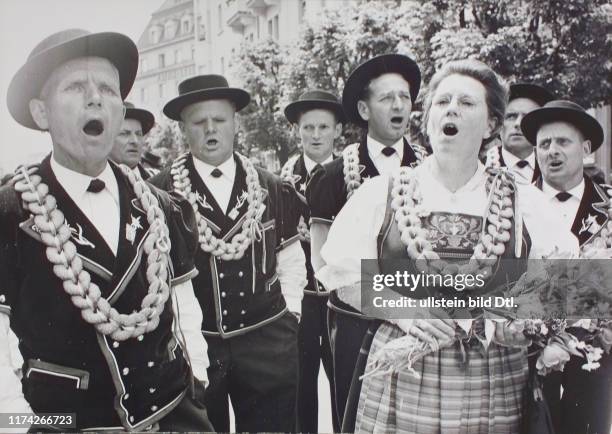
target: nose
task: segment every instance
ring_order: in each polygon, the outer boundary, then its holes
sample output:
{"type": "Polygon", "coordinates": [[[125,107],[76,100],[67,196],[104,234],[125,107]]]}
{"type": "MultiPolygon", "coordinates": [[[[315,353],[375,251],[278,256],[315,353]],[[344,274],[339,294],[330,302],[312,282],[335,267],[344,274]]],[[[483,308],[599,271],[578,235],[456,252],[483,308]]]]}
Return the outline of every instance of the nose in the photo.
{"type": "Polygon", "coordinates": [[[216,125],[214,121],[214,120],[209,118],[205,123],[205,129],[206,133],[214,133],[216,130],[216,125]]]}
{"type": "Polygon", "coordinates": [[[392,108],[398,110],[402,108],[403,104],[402,100],[400,95],[395,95],[393,98],[392,104],[392,108]]]}
{"type": "Polygon", "coordinates": [[[458,102],[456,98],[451,98],[448,104],[446,109],[446,113],[449,114],[451,113],[456,115],[458,111],[458,106],[459,106],[458,102]]]}
{"type": "Polygon", "coordinates": [[[319,128],[315,128],[312,136],[315,140],[319,138],[321,134],[321,130],[319,128]]]}
{"type": "Polygon", "coordinates": [[[92,106],[101,107],[101,95],[99,90],[97,86],[90,79],[87,84],[87,105],[92,106]]]}
{"type": "Polygon", "coordinates": [[[520,127],[522,119],[523,119],[523,114],[517,114],[514,125],[514,128],[519,131],[521,130],[521,127],[520,127]]]}

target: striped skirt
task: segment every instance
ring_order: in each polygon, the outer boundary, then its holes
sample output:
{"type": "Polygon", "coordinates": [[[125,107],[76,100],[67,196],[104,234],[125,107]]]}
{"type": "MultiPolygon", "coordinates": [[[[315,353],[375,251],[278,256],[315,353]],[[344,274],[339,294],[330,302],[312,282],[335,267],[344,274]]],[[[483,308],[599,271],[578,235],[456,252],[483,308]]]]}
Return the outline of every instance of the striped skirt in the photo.
{"type": "MultiPolygon", "coordinates": [[[[479,343],[473,338],[465,347],[467,362],[463,362],[459,344],[435,352],[416,362],[413,367],[419,373],[420,379],[406,370],[389,374],[364,378],[360,395],[355,429],[356,433],[464,434],[515,434],[519,432],[523,391],[526,386],[528,374],[526,350],[515,348],[505,348],[492,343],[484,356],[479,343]]],[[[377,331],[372,344],[369,358],[388,341],[403,336],[404,332],[386,321],[377,331]]]]}

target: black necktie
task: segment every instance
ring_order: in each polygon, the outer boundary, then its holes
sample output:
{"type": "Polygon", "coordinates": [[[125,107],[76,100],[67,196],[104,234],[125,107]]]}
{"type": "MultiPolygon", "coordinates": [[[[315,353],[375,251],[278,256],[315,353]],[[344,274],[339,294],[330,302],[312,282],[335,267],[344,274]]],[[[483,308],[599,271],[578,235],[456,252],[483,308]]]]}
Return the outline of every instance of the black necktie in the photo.
{"type": "Polygon", "coordinates": [[[92,179],[87,189],[88,192],[97,193],[101,192],[105,188],[105,184],[102,180],[96,179],[92,179]]]}
{"type": "Polygon", "coordinates": [[[213,178],[218,178],[222,176],[223,175],[222,171],[217,168],[216,168],[211,172],[211,176],[215,177],[213,178]]]}
{"type": "Polygon", "coordinates": [[[569,193],[564,191],[559,193],[554,196],[561,202],[565,202],[571,198],[573,196],[569,193]]]}
{"type": "Polygon", "coordinates": [[[395,148],[391,147],[386,147],[380,152],[387,157],[388,157],[392,155],[396,152],[395,148]]]}
{"type": "Polygon", "coordinates": [[[517,166],[522,169],[523,168],[527,166],[528,166],[529,163],[525,160],[521,160],[517,162],[516,165],[517,166]]]}
{"type": "Polygon", "coordinates": [[[319,164],[316,164],[310,172],[311,175],[320,170],[322,170],[322,165],[318,163],[319,164]]]}

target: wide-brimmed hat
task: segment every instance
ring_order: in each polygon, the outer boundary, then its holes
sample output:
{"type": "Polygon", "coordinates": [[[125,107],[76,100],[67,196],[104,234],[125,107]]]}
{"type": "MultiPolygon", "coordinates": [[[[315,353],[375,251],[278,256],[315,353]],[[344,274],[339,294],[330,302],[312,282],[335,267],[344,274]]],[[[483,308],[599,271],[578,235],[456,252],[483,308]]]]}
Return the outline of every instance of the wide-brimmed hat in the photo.
{"type": "Polygon", "coordinates": [[[342,106],[335,95],[329,92],[322,90],[317,89],[307,91],[300,95],[299,99],[287,105],[284,111],[287,120],[291,123],[297,123],[301,114],[307,111],[315,109],[323,109],[332,111],[336,116],[338,122],[344,122],[344,118],[345,118],[342,106]]]}
{"type": "Polygon", "coordinates": [[[125,119],[134,119],[140,122],[142,130],[143,135],[147,134],[155,124],[155,120],[154,115],[150,112],[144,109],[137,108],[131,103],[126,101],[124,104],[126,108],[125,119]]]}
{"type": "Polygon", "coordinates": [[[119,73],[121,98],[125,99],[132,87],[138,68],[138,51],[136,46],[130,38],[122,34],[110,32],[93,33],[80,29],[70,29],[55,33],[44,39],[33,49],[25,63],[16,73],[10,83],[7,94],[7,103],[10,113],[17,122],[26,127],[33,129],[40,130],[31,116],[29,104],[32,99],[39,97],[42,87],[53,71],[67,61],[81,57],[100,57],[108,59],[117,69],[119,73]]]}
{"type": "Polygon", "coordinates": [[[510,85],[510,90],[509,101],[519,98],[526,98],[532,100],[541,106],[555,99],[553,94],[544,87],[530,83],[516,83],[510,85]]]}
{"type": "Polygon", "coordinates": [[[357,108],[357,103],[362,96],[363,90],[369,83],[373,79],[387,73],[397,73],[403,76],[409,84],[411,97],[413,104],[416,100],[419,92],[421,81],[421,73],[417,63],[408,56],[397,54],[385,54],[373,58],[361,64],[352,72],[347,80],[343,92],[342,99],[342,103],[347,119],[356,124],[363,127],[367,126],[367,121],[361,118],[357,108]]]}
{"type": "Polygon", "coordinates": [[[180,115],[184,108],[194,103],[206,100],[217,99],[226,99],[232,101],[236,107],[236,111],[243,109],[250,101],[250,96],[248,92],[242,89],[229,87],[228,83],[225,77],[218,75],[210,74],[212,75],[201,75],[189,78],[183,81],[179,85],[179,95],[168,102],[163,109],[164,114],[171,119],[181,121],[180,115]]]}
{"type": "Polygon", "coordinates": [[[579,105],[570,101],[562,100],[556,100],[548,103],[542,107],[532,111],[526,115],[521,122],[521,129],[524,135],[532,145],[536,145],[537,131],[545,124],[561,121],[571,124],[581,131],[585,138],[591,142],[591,151],[593,152],[599,148],[603,142],[604,134],[603,129],[599,123],[594,117],[587,113],[585,109],[579,105]]]}

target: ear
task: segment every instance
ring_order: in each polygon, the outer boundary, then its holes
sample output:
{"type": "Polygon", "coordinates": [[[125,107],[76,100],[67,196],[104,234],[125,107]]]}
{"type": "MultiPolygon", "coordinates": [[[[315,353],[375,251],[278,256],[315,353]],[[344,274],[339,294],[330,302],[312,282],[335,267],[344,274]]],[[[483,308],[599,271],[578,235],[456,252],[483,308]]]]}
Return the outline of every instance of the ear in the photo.
{"type": "Polygon", "coordinates": [[[357,103],[357,107],[359,115],[366,121],[368,121],[370,116],[369,113],[369,108],[366,102],[360,99],[357,103]]]}
{"type": "Polygon", "coordinates": [[[487,122],[487,126],[485,132],[485,136],[482,138],[485,140],[491,138],[497,127],[497,121],[493,118],[489,118],[487,122]]]}
{"type": "Polygon", "coordinates": [[[584,155],[589,155],[591,152],[591,141],[589,140],[585,140],[582,144],[584,155]]]}
{"type": "Polygon", "coordinates": [[[39,99],[32,99],[29,103],[29,107],[31,115],[33,119],[39,128],[45,131],[49,131],[49,122],[46,111],[46,107],[44,101],[39,99]]]}
{"type": "Polygon", "coordinates": [[[342,123],[339,122],[335,124],[334,139],[338,139],[340,136],[342,132],[342,127],[343,127],[342,123]]]}

